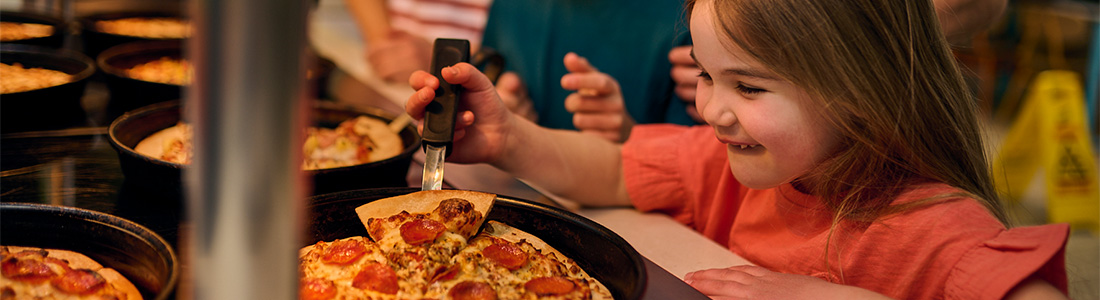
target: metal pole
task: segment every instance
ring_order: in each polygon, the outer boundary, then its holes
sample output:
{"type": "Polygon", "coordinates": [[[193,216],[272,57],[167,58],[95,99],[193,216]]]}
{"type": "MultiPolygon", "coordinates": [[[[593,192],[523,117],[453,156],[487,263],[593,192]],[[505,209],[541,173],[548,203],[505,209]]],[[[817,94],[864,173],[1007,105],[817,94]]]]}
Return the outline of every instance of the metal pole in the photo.
{"type": "Polygon", "coordinates": [[[195,77],[184,98],[185,120],[192,123],[194,131],[194,163],[184,172],[185,192],[188,205],[189,240],[185,243],[190,262],[189,286],[180,285],[180,294],[200,299],[295,299],[297,291],[297,251],[299,247],[304,191],[300,165],[301,133],[305,114],[301,113],[305,101],[304,62],[307,0],[192,0],[188,6],[194,28],[185,53],[194,66],[195,77]]]}

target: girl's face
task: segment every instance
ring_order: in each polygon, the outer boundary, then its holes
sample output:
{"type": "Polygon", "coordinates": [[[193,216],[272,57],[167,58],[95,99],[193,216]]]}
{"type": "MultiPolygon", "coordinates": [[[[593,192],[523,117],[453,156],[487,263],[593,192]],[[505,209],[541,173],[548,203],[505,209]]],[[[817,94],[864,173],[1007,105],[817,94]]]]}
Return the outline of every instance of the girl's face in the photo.
{"type": "Polygon", "coordinates": [[[771,188],[800,178],[815,165],[823,160],[839,142],[839,134],[820,117],[821,110],[815,110],[807,93],[764,67],[741,49],[727,49],[716,31],[712,1],[703,0],[696,3],[691,18],[690,31],[694,42],[693,55],[702,71],[697,90],[696,106],[705,121],[714,128],[717,139],[726,145],[732,173],[745,186],[756,189],[771,188]]]}

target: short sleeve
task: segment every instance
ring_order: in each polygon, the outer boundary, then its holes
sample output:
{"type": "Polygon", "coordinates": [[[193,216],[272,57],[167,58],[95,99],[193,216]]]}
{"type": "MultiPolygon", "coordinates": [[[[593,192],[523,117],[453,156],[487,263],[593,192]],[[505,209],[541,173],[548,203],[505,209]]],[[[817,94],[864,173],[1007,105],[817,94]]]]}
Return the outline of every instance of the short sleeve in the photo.
{"type": "Polygon", "coordinates": [[[1019,227],[1004,231],[991,239],[979,244],[964,254],[949,275],[945,287],[945,299],[1001,299],[1015,286],[1034,274],[1050,283],[1064,293],[1068,292],[1064,253],[1070,227],[1066,224],[1051,224],[1040,226],[1019,227]]]}
{"type": "Polygon", "coordinates": [[[677,145],[682,142],[682,134],[688,127],[665,124],[658,125],[639,125],[634,127],[630,137],[624,145],[622,150],[624,179],[626,183],[628,193],[634,205],[638,210],[646,212],[657,211],[667,214],[676,219],[688,218],[691,212],[686,208],[684,187],[682,185],[682,175],[677,165],[679,157],[677,145]]]}
{"type": "Polygon", "coordinates": [[[635,126],[628,141],[623,145],[622,153],[624,178],[628,192],[635,207],[643,212],[660,212],[669,215],[681,223],[690,224],[698,202],[712,195],[723,172],[728,172],[724,144],[718,143],[714,136],[713,130],[708,126],[685,126],[669,124],[648,124],[635,126]]]}

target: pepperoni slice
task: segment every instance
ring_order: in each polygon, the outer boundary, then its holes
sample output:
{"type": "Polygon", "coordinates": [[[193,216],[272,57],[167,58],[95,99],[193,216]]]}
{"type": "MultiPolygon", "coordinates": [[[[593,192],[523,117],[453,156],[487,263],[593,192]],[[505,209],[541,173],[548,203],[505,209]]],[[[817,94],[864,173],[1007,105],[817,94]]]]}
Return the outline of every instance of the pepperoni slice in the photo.
{"type": "Polygon", "coordinates": [[[48,263],[39,260],[31,259],[21,259],[9,258],[0,262],[0,274],[11,279],[19,281],[33,283],[35,284],[44,282],[58,275],[50,268],[48,263]]]}
{"type": "Polygon", "coordinates": [[[524,286],[527,291],[537,294],[539,296],[556,295],[560,295],[568,293],[574,290],[575,286],[574,282],[565,278],[559,277],[540,277],[528,281],[524,286]]]}
{"type": "Polygon", "coordinates": [[[443,223],[429,219],[416,219],[402,224],[400,228],[402,237],[406,243],[413,245],[417,245],[433,241],[441,235],[446,228],[443,223]]]}
{"type": "Polygon", "coordinates": [[[106,285],[106,280],[94,271],[86,269],[73,269],[51,280],[51,285],[61,291],[68,294],[83,295],[94,293],[106,285]]]}
{"type": "Polygon", "coordinates": [[[509,242],[502,242],[488,246],[482,250],[482,255],[494,262],[510,270],[515,270],[525,265],[529,255],[519,247],[509,242]]]}
{"type": "Polygon", "coordinates": [[[305,278],[300,283],[299,299],[304,300],[325,300],[332,299],[336,294],[336,289],[335,284],[331,281],[319,278],[305,278]]]}
{"type": "Polygon", "coordinates": [[[460,267],[456,265],[446,266],[447,267],[442,266],[436,269],[429,282],[430,283],[434,283],[438,281],[445,281],[453,279],[460,269],[460,267]]]}
{"type": "Polygon", "coordinates": [[[397,276],[393,269],[386,265],[379,263],[372,263],[365,266],[353,279],[352,286],[356,288],[372,290],[387,294],[396,294],[399,288],[397,276]]]}
{"type": "Polygon", "coordinates": [[[453,300],[493,300],[497,299],[496,291],[488,284],[483,282],[463,281],[451,288],[448,294],[453,300]]]}
{"type": "Polygon", "coordinates": [[[360,242],[355,240],[339,240],[332,243],[330,247],[326,248],[321,258],[324,263],[339,265],[345,265],[357,260],[365,254],[367,250],[366,246],[360,242]]]}

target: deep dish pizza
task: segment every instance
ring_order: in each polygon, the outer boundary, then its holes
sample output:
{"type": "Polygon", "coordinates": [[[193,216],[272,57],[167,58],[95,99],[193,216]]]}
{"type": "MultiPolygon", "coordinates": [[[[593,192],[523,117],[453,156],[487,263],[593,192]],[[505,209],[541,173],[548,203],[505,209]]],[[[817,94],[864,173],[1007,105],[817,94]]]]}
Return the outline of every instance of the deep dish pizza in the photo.
{"type": "Polygon", "coordinates": [[[54,26],[43,24],[12,22],[2,21],[0,24],[0,42],[16,41],[51,36],[54,32],[54,26]]]}
{"type": "Polygon", "coordinates": [[[444,190],[420,192],[378,200],[355,209],[367,228],[369,237],[350,237],[329,242],[323,241],[300,249],[300,299],[612,299],[609,290],[579,267],[576,263],[533,235],[495,221],[485,222],[485,217],[495,198],[493,194],[465,191],[444,190]]]}
{"type": "Polygon", "coordinates": [[[86,300],[127,300],[142,299],[141,294],[132,283],[115,270],[104,267],[87,256],[75,252],[64,250],[9,246],[0,246],[0,299],[38,299],[42,300],[59,299],[86,300]]]}
{"type": "Polygon", "coordinates": [[[189,21],[178,18],[164,17],[132,17],[109,20],[99,20],[94,23],[96,30],[105,33],[146,38],[165,39],[175,39],[186,38],[191,35],[191,26],[189,21]]]}
{"type": "MultiPolygon", "coordinates": [[[[303,170],[311,170],[344,167],[387,159],[399,155],[404,146],[400,136],[390,130],[386,123],[381,120],[364,116],[359,116],[342,122],[335,128],[309,127],[306,131],[306,139],[303,145],[304,159],[302,165],[303,170]]],[[[181,122],[176,125],[157,132],[139,142],[134,149],[138,153],[151,157],[178,164],[190,164],[193,152],[192,145],[193,132],[189,124],[181,122]]]]}
{"type": "Polygon", "coordinates": [[[9,65],[0,62],[0,94],[4,94],[22,92],[46,88],[65,84],[73,81],[73,76],[61,71],[34,67],[28,68],[17,62],[9,65]]]}
{"type": "Polygon", "coordinates": [[[138,64],[124,71],[127,76],[134,79],[152,82],[176,85],[190,85],[193,76],[192,67],[188,60],[180,58],[164,57],[138,64]]]}

